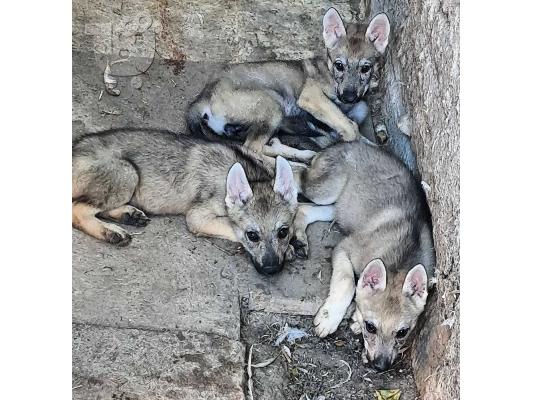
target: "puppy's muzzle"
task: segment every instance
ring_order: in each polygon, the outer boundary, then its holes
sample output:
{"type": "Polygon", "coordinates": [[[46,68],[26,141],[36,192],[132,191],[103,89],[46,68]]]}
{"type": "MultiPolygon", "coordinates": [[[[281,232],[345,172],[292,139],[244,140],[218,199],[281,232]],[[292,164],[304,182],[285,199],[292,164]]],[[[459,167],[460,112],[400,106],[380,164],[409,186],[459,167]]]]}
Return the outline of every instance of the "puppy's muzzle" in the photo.
{"type": "Polygon", "coordinates": [[[377,370],[381,372],[388,370],[391,366],[392,364],[389,358],[384,356],[377,356],[372,362],[373,367],[377,370]]]}
{"type": "Polygon", "coordinates": [[[340,101],[346,104],[351,104],[355,103],[359,100],[359,96],[355,90],[344,90],[343,92],[338,94],[338,97],[340,101]]]}
{"type": "Polygon", "coordinates": [[[284,265],[284,259],[280,260],[276,255],[267,254],[263,256],[261,263],[256,260],[257,259],[252,258],[252,261],[255,268],[260,274],[267,275],[273,275],[279,272],[283,269],[284,265]]]}

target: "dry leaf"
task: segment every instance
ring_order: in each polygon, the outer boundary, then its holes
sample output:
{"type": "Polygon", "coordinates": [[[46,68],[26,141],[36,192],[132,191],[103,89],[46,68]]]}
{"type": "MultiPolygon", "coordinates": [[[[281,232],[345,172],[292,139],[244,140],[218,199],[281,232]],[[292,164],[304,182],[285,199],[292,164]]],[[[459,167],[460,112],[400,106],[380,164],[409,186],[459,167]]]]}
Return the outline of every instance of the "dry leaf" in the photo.
{"type": "Polygon", "coordinates": [[[400,400],[401,393],[400,389],[396,389],[394,390],[379,390],[375,392],[375,396],[377,397],[377,400],[400,400]]]}
{"type": "Polygon", "coordinates": [[[111,70],[109,61],[108,60],[104,73],[104,81],[106,92],[112,95],[116,96],[120,95],[120,90],[116,88],[118,83],[117,79],[112,76],[111,74],[111,70]]]}

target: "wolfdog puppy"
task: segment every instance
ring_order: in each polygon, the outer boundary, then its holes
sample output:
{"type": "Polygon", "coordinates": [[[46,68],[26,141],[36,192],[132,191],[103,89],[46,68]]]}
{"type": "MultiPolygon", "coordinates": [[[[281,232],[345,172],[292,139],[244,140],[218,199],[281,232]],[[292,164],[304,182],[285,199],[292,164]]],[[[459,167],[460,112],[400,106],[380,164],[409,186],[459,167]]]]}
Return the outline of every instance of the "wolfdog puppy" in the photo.
{"type": "Polygon", "coordinates": [[[360,137],[358,125],[367,117],[368,109],[365,99],[374,73],[386,49],[390,32],[389,20],[384,13],[376,15],[369,24],[351,23],[345,26],[339,14],[334,8],[330,8],[323,17],[323,34],[326,56],[302,61],[276,61],[238,64],[227,67],[210,81],[190,106],[186,117],[191,131],[243,140],[246,147],[268,155],[281,155],[307,161],[315,155],[312,151],[299,151],[283,145],[277,140],[268,145],[269,140],[278,129],[293,134],[317,135],[333,132],[345,141],[353,141],[360,137]]]}
{"type": "Polygon", "coordinates": [[[430,213],[423,190],[406,166],[396,158],[380,148],[360,141],[335,145],[320,153],[312,160],[310,168],[302,174],[301,183],[303,194],[319,206],[300,206],[295,221],[296,246],[302,251],[306,249],[307,243],[305,228],[310,222],[336,220],[345,238],[334,248],[332,258],[333,270],[328,297],[317,313],[314,321],[316,334],[322,338],[336,330],[355,294],[356,310],[352,318],[356,322],[351,326],[354,331],[363,333],[367,358],[378,371],[388,369],[393,363],[400,348],[414,327],[425,306],[429,284],[434,272],[435,260],[430,213]],[[356,285],[355,275],[359,277],[356,285]]]}
{"type": "Polygon", "coordinates": [[[250,255],[256,269],[261,273],[272,274],[282,270],[286,256],[291,258],[293,250],[289,243],[293,230],[293,222],[297,207],[297,183],[294,179],[290,164],[282,158],[261,157],[238,145],[229,146],[183,135],[176,135],[171,132],[141,129],[117,129],[81,137],[73,143],[72,158],[72,210],[73,226],[98,239],[122,246],[127,245],[132,238],[126,230],[109,221],[138,226],[145,226],[149,220],[142,210],[152,214],[185,214],[188,228],[192,233],[221,238],[241,243],[250,255]]]}

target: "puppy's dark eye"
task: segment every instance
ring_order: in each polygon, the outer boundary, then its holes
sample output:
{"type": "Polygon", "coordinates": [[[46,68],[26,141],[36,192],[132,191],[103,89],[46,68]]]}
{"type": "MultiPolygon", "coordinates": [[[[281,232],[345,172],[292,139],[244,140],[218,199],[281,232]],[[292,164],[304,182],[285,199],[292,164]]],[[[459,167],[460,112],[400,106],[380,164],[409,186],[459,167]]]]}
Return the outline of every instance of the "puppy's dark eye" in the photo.
{"type": "Polygon", "coordinates": [[[341,72],[344,70],[344,66],[342,62],[338,60],[334,62],[334,65],[337,70],[341,72]]]}
{"type": "Polygon", "coordinates": [[[253,231],[247,231],[246,234],[248,239],[253,242],[257,242],[259,241],[259,237],[258,233],[257,233],[253,231]]]}
{"type": "Polygon", "coordinates": [[[377,330],[376,326],[372,323],[368,321],[365,321],[365,325],[367,332],[371,333],[372,334],[376,334],[377,330]]]}
{"type": "Polygon", "coordinates": [[[369,72],[370,68],[371,69],[370,65],[365,65],[361,67],[361,73],[365,73],[364,74],[368,72],[369,72]]]}
{"type": "Polygon", "coordinates": [[[403,328],[399,330],[398,330],[396,334],[396,338],[404,338],[407,334],[409,330],[408,328],[403,328]]]}
{"type": "Polygon", "coordinates": [[[278,230],[278,238],[283,239],[287,237],[289,230],[287,227],[283,227],[278,230]]]}

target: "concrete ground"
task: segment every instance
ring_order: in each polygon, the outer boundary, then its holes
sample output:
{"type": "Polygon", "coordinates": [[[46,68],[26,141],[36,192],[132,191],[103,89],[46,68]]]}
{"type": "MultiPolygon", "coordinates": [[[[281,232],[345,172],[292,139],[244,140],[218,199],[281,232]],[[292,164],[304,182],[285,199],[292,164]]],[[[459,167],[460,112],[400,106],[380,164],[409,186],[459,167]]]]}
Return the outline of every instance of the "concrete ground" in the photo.
{"type": "MultiPolygon", "coordinates": [[[[310,227],[309,260],[297,260],[275,277],[259,276],[238,245],[220,240],[195,237],[186,230],[183,217],[154,217],[146,229],[127,228],[136,234],[128,248],[116,248],[73,230],[73,399],[244,399],[248,392],[246,366],[250,346],[254,344],[252,363],[256,364],[278,355],[273,364],[253,370],[252,386],[255,399],[372,399],[376,389],[401,388],[403,399],[416,399],[412,375],[403,360],[390,372],[378,374],[361,363],[361,341],[349,331],[347,322],[343,322],[337,333],[323,341],[311,335],[287,346],[292,355],[289,359],[280,354],[282,346],[274,346],[277,333],[286,323],[312,334],[312,316],[326,296],[331,272],[330,253],[340,236],[335,228],[321,222],[310,227]],[[352,377],[344,383],[350,368],[352,377]]],[[[184,113],[186,104],[198,93],[210,74],[224,62],[256,61],[270,58],[293,59],[312,55],[320,46],[320,23],[322,14],[333,3],[284,1],[273,3],[258,1],[162,1],[138,0],[130,2],[73,0],[73,136],[113,127],[134,126],[159,127],[185,134],[184,113]],[[118,80],[119,96],[112,96],[104,91],[103,73],[107,60],[112,61],[127,59],[112,65],[111,70],[118,80]]],[[[357,19],[362,11],[348,2],[333,2],[347,19],[357,19]]]]}

